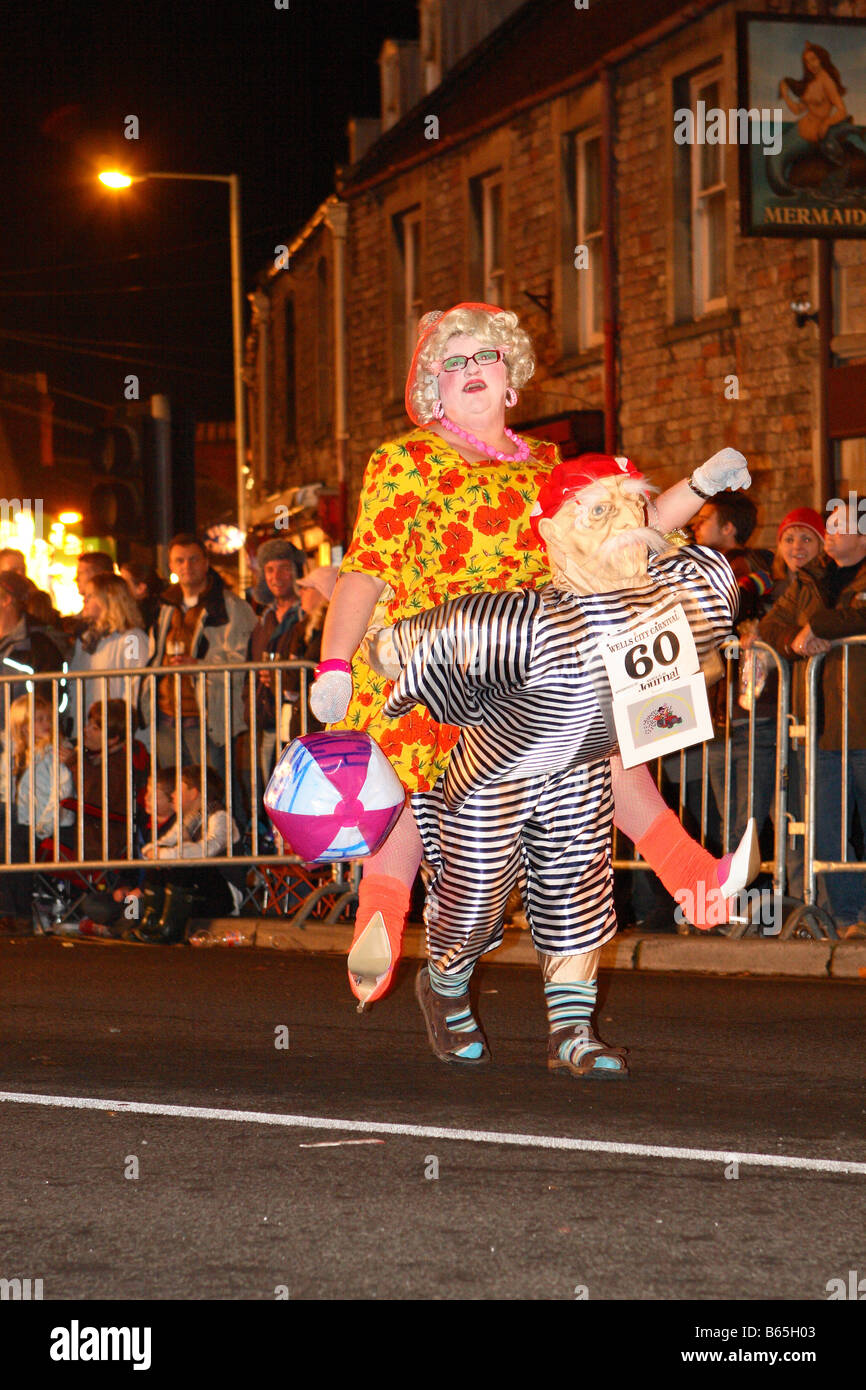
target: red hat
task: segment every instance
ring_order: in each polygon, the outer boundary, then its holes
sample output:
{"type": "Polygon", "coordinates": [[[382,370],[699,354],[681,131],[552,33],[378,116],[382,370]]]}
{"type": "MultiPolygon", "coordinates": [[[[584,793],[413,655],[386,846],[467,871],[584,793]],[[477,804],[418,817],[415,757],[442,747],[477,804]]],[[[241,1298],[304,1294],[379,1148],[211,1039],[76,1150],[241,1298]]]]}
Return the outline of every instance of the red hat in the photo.
{"type": "Polygon", "coordinates": [[[826,530],[824,522],[818,512],[808,507],[799,507],[787,514],[780,524],[777,534],[777,544],[781,537],[783,532],[793,526],[799,526],[812,530],[823,542],[825,538],[826,530]]]}
{"type": "Polygon", "coordinates": [[[623,476],[644,482],[644,476],[627,457],[592,453],[586,453],[574,459],[568,459],[554,467],[547,480],[540,489],[536,503],[530,516],[530,522],[537,538],[541,540],[537,524],[540,519],[553,517],[568,498],[579,492],[592,483],[611,476],[623,476]]]}
{"type": "Polygon", "coordinates": [[[407,413],[415,425],[421,425],[425,423],[418,418],[411,401],[411,392],[415,384],[419,357],[428,340],[443,318],[457,310],[483,311],[493,315],[504,312],[501,307],[484,303],[462,302],[445,311],[435,310],[424,315],[419,322],[418,327],[419,336],[408,373],[404,399],[407,413]]]}

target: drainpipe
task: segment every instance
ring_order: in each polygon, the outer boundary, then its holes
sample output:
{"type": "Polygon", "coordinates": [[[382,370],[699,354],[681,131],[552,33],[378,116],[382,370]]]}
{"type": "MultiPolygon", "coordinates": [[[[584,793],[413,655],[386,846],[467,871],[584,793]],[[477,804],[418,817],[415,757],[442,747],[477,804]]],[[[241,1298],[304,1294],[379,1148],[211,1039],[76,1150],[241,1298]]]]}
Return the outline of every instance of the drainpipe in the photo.
{"type": "Polygon", "coordinates": [[[617,310],[616,261],[615,182],[613,142],[615,133],[615,115],[613,101],[613,79],[611,69],[605,65],[600,74],[602,125],[601,153],[602,163],[602,203],[604,302],[604,395],[605,453],[615,454],[617,450],[617,337],[618,333],[617,310]]]}
{"type": "Polygon", "coordinates": [[[325,219],[333,238],[333,294],[335,423],[334,430],[335,453],[339,502],[339,543],[344,549],[347,543],[347,456],[348,452],[346,339],[345,328],[346,309],[345,300],[345,258],[348,216],[348,208],[344,202],[328,202],[325,219]]]}

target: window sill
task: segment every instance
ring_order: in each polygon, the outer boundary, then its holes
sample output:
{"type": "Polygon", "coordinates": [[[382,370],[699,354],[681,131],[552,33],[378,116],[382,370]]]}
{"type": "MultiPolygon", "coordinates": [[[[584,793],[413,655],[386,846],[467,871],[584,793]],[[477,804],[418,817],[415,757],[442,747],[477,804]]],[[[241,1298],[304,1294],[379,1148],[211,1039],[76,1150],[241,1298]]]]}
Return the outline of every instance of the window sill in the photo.
{"type": "Polygon", "coordinates": [[[674,324],[669,326],[660,333],[660,341],[664,344],[669,344],[684,340],[738,327],[740,322],[740,311],[735,308],[719,313],[710,314],[698,320],[674,324]]]}
{"type": "Polygon", "coordinates": [[[588,349],[563,355],[552,366],[552,371],[558,374],[569,371],[575,371],[586,367],[601,365],[604,359],[604,346],[602,342],[588,349]]]}

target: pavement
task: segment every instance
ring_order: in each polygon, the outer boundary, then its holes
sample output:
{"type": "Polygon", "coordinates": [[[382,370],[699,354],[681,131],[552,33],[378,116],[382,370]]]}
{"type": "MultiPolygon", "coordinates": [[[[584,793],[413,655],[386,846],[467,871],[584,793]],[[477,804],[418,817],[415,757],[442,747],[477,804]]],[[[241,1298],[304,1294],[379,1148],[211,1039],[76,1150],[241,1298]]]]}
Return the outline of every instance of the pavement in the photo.
{"type": "MultiPolygon", "coordinates": [[[[705,934],[645,933],[638,928],[620,931],[612,942],[602,949],[601,970],[632,970],[720,976],[784,977],[798,979],[838,979],[866,981],[866,940],[789,939],[756,936],[734,939],[713,932],[705,934]]],[[[193,925],[206,935],[202,945],[248,946],[307,954],[347,953],[351,938],[351,925],[309,922],[299,927],[280,917],[250,918],[222,918],[193,925]]],[[[507,928],[503,945],[484,959],[491,964],[536,966],[537,958],[527,929],[507,928]]],[[[404,936],[403,955],[405,959],[426,959],[423,926],[412,923],[404,936]]]]}

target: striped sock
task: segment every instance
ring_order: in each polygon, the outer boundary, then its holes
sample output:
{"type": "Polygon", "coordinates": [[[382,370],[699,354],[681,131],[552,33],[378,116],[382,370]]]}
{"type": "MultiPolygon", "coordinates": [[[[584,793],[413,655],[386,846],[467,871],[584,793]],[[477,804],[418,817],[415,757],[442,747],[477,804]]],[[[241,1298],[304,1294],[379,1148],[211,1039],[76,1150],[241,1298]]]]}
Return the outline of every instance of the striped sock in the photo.
{"type": "MultiPolygon", "coordinates": [[[[446,974],[438,970],[430,961],[428,967],[431,986],[435,993],[445,997],[457,997],[465,993],[474,968],[474,962],[460,971],[446,974]]],[[[472,1032],[477,1026],[476,1020],[468,1006],[456,1010],[454,1014],[446,1015],[446,1024],[451,1032],[472,1032]]],[[[472,1060],[481,1056],[483,1049],[481,1043],[473,1042],[458,1051],[457,1055],[472,1060]]]]}
{"type": "MultiPolygon", "coordinates": [[[[581,1027],[591,1027],[591,1018],[596,1006],[597,990],[597,980],[589,982],[558,984],[546,982],[544,986],[550,1033],[566,1028],[581,1027]]],[[[579,1038],[564,1040],[557,1051],[563,1061],[580,1060],[580,1055],[594,1046],[579,1038]]],[[[599,1068],[620,1069],[614,1058],[600,1058],[596,1064],[599,1068]]]]}

